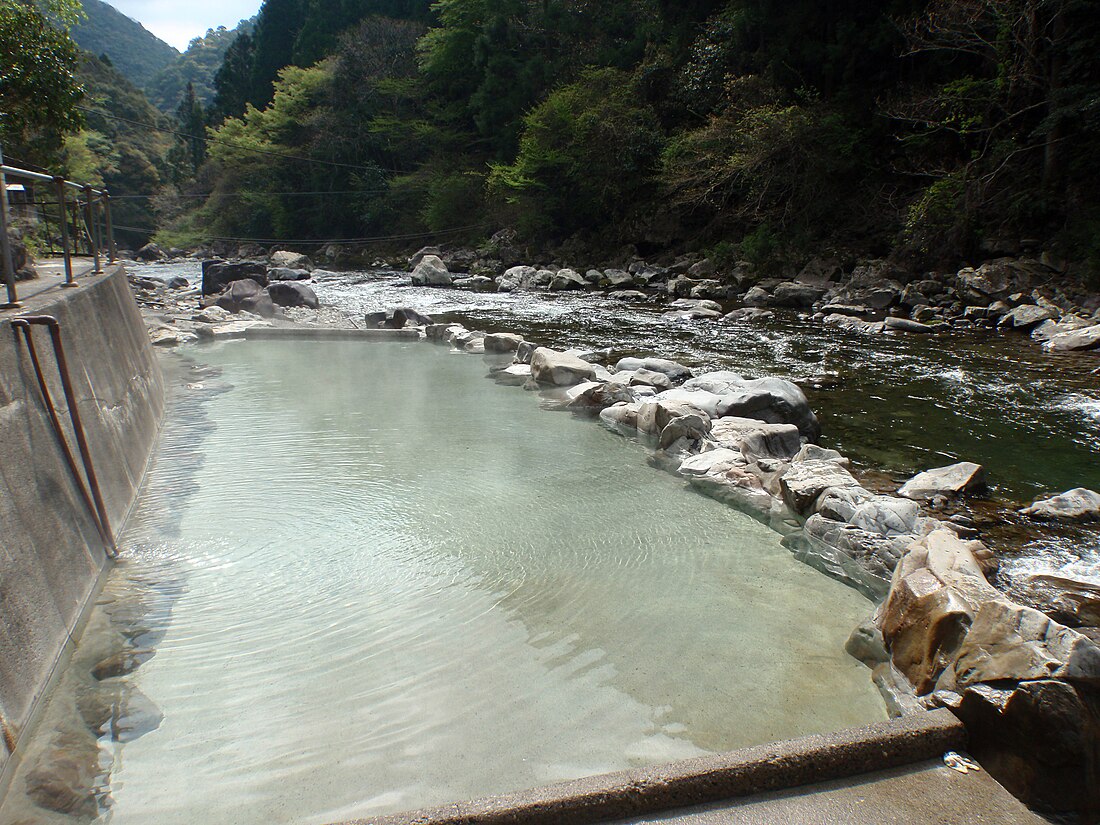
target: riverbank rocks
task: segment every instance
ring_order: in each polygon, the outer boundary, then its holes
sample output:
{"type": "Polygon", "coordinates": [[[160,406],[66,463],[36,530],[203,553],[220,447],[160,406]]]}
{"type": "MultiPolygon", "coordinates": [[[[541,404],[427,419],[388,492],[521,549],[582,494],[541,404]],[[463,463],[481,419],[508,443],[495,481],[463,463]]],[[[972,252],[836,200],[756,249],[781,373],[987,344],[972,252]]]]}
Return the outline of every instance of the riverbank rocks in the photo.
{"type": "Polygon", "coordinates": [[[487,335],[484,340],[485,348],[486,352],[502,354],[516,352],[524,340],[521,336],[510,333],[496,333],[487,335]]]}
{"type": "Polygon", "coordinates": [[[434,255],[425,255],[416,265],[411,274],[413,285],[430,286],[452,286],[452,277],[447,267],[439,257],[434,255]]]}
{"type": "Polygon", "coordinates": [[[984,469],[980,465],[970,462],[961,462],[950,466],[928,470],[918,474],[903,485],[897,494],[906,498],[922,500],[942,495],[963,495],[980,493],[985,490],[986,485],[984,469]]]}
{"type": "Polygon", "coordinates": [[[417,310],[410,307],[399,307],[372,313],[363,316],[365,325],[368,329],[380,328],[402,329],[408,326],[421,327],[427,327],[433,325],[434,321],[431,317],[421,313],[417,310]]]}
{"type": "Polygon", "coordinates": [[[792,459],[802,447],[798,429],[795,425],[764,422],[758,419],[728,416],[720,418],[713,422],[710,435],[715,443],[728,449],[736,450],[749,459],[767,458],[792,459]]]}
{"type": "Polygon", "coordinates": [[[883,321],[884,329],[889,331],[925,334],[935,332],[934,328],[924,323],[914,320],[897,317],[888,317],[883,321]]]}
{"type": "Polygon", "coordinates": [[[47,748],[36,760],[35,766],[26,774],[26,795],[38,806],[47,810],[76,817],[95,818],[99,813],[102,781],[104,772],[100,765],[100,755],[96,740],[85,730],[68,729],[55,734],[47,748]]]}
{"type": "Polygon", "coordinates": [[[309,270],[278,267],[276,268],[270,268],[267,273],[269,282],[284,281],[301,281],[310,280],[312,276],[309,270]]]}
{"type": "Polygon", "coordinates": [[[628,357],[619,360],[615,366],[617,372],[644,370],[665,374],[674,383],[679,384],[690,378],[693,374],[691,370],[685,366],[670,360],[658,358],[640,358],[628,357]]]}
{"type": "Polygon", "coordinates": [[[547,287],[552,291],[585,290],[589,288],[589,284],[580,274],[573,270],[569,269],[561,269],[553,275],[547,287]]]}
{"type": "Polygon", "coordinates": [[[320,305],[315,293],[308,285],[295,281],[279,281],[269,284],[266,291],[276,305],[287,307],[294,307],[303,306],[312,309],[318,309],[320,305]]]}
{"type": "Polygon", "coordinates": [[[273,318],[276,314],[276,308],[274,302],[262,285],[252,279],[244,279],[231,282],[228,288],[217,297],[215,304],[231,313],[249,312],[264,318],[273,318]]]}
{"type": "Polygon", "coordinates": [[[534,349],[531,360],[532,377],[537,383],[558,386],[570,386],[592,380],[596,377],[596,371],[593,365],[575,356],[542,347],[534,349]]]}
{"type": "Polygon", "coordinates": [[[684,383],[684,389],[700,389],[722,397],[717,414],[758,419],[770,423],[791,423],[797,427],[801,435],[810,441],[816,441],[821,435],[820,425],[801,389],[791,382],[778,378],[745,379],[740,375],[731,371],[716,371],[692,378],[684,383]]]}
{"type": "Polygon", "coordinates": [[[1026,332],[1046,321],[1053,320],[1059,317],[1059,313],[1051,308],[1032,305],[1021,305],[1012,309],[1001,317],[998,325],[1003,328],[1026,332]]]}
{"type": "Polygon", "coordinates": [[[1097,750],[1100,745],[1100,648],[1085,636],[1058,623],[1034,609],[1015,604],[989,584],[982,573],[978,555],[989,552],[978,542],[964,542],[948,530],[935,530],[910,547],[895,569],[889,595],[876,617],[894,664],[930,703],[951,707],[967,725],[971,750],[995,777],[1027,803],[1049,806],[1056,810],[1086,810],[1097,802],[1098,775],[1097,750]]]}
{"type": "Polygon", "coordinates": [[[791,467],[781,478],[780,485],[784,501],[797,513],[804,516],[809,515],[821,494],[828,490],[861,487],[858,481],[843,467],[834,461],[818,459],[794,461],[791,467]]]}
{"type": "Polygon", "coordinates": [[[1022,514],[1041,520],[1070,521],[1087,521],[1100,520],[1100,493],[1084,488],[1076,488],[1057,495],[1037,501],[1030,506],[1021,510],[1022,514]]]}
{"type": "Polygon", "coordinates": [[[1090,350],[1100,347],[1100,324],[1059,333],[1054,335],[1043,344],[1043,349],[1049,352],[1064,352],[1090,350]]]}
{"type": "MultiPolygon", "coordinates": [[[[497,289],[501,292],[526,291],[535,289],[543,283],[543,277],[538,269],[528,266],[514,266],[505,271],[497,280],[497,289]]],[[[552,272],[545,279],[545,283],[549,283],[552,272]]]]}
{"type": "Polygon", "coordinates": [[[291,270],[303,270],[309,272],[313,270],[313,263],[307,255],[290,251],[282,250],[272,252],[268,259],[270,266],[274,268],[283,268],[291,270]]]}
{"type": "Polygon", "coordinates": [[[253,261],[244,261],[231,263],[223,260],[211,259],[202,261],[202,296],[220,294],[227,286],[233,282],[246,279],[251,280],[263,287],[268,285],[268,269],[265,264],[253,261]]]}

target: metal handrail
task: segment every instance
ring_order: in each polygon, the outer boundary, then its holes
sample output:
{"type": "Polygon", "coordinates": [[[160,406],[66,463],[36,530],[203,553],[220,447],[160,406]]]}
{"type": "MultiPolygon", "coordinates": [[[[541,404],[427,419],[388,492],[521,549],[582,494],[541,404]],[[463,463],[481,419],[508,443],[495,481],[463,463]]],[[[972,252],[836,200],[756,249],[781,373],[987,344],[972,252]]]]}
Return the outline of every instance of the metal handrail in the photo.
{"type": "Polygon", "coordinates": [[[77,288],[72,261],[74,251],[70,242],[69,222],[67,211],[71,203],[76,205],[78,217],[83,210],[82,224],[94,262],[93,274],[103,274],[101,254],[106,250],[109,264],[118,261],[111,210],[110,195],[107,189],[96,189],[87,184],[80,184],[61,177],[10,166],[3,163],[3,154],[0,148],[0,259],[7,296],[7,303],[0,303],[0,309],[21,308],[16,286],[14,262],[8,230],[10,225],[6,177],[52,184],[56,191],[66,279],[62,287],[77,288]],[[79,194],[72,201],[66,196],[71,188],[79,194]],[[103,218],[101,230],[100,214],[103,218]]]}

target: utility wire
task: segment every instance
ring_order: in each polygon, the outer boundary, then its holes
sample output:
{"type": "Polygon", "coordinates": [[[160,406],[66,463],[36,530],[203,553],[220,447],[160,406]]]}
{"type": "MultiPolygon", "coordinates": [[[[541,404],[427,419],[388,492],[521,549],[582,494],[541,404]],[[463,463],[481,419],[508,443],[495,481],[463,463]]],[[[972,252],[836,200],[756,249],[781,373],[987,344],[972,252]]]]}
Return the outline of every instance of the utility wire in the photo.
{"type": "MultiPolygon", "coordinates": [[[[489,223],[481,223],[451,229],[417,233],[357,238],[316,239],[252,238],[204,235],[199,236],[208,241],[223,241],[241,243],[310,245],[339,244],[361,244],[375,242],[407,240],[454,234],[486,227],[489,223]]],[[[145,227],[136,227],[115,225],[115,228],[152,235],[156,231],[145,227]]]]}
{"type": "Polygon", "coordinates": [[[78,110],[98,116],[163,133],[170,134],[192,140],[201,140],[205,142],[228,146],[241,151],[328,166],[371,172],[383,171],[378,167],[372,167],[337,162],[249,147],[229,141],[209,137],[190,134],[110,114],[97,109],[75,106],[78,110]]]}

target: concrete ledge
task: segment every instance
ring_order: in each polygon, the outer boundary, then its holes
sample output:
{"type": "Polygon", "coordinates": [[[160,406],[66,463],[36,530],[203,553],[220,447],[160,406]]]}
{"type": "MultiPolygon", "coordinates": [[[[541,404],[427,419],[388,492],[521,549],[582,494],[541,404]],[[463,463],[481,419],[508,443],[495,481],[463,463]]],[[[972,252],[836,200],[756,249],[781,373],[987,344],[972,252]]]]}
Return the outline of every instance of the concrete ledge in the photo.
{"type": "Polygon", "coordinates": [[[919,762],[965,746],[965,727],[948,711],[942,709],[827,735],[817,735],[659,766],[584,778],[533,790],[382,817],[355,820],[344,825],[500,825],[515,823],[538,825],[588,823],[627,818],[857,775],[919,762]]]}
{"type": "Polygon", "coordinates": [[[415,341],[419,339],[419,333],[412,329],[369,329],[365,330],[324,328],[292,327],[267,328],[256,327],[245,330],[243,337],[250,340],[305,340],[328,341],[415,341]]]}

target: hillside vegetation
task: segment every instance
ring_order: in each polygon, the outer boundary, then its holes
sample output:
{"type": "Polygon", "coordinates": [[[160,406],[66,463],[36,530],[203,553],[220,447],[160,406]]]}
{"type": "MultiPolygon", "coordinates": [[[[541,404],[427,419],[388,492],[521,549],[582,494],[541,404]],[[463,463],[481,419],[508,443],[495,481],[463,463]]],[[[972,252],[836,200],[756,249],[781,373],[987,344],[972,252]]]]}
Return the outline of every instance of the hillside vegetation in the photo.
{"type": "Polygon", "coordinates": [[[86,17],[71,29],[71,36],[80,48],[97,56],[106,54],[117,69],[138,87],[145,87],[156,75],[179,57],[179,52],[144,28],[141,24],[101,0],[81,0],[86,17]]]}

